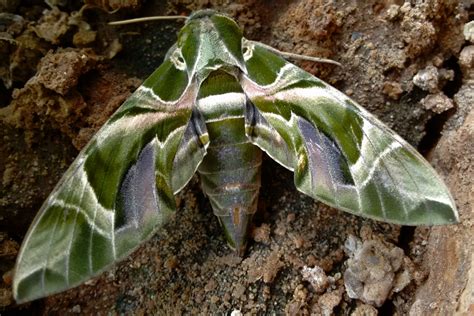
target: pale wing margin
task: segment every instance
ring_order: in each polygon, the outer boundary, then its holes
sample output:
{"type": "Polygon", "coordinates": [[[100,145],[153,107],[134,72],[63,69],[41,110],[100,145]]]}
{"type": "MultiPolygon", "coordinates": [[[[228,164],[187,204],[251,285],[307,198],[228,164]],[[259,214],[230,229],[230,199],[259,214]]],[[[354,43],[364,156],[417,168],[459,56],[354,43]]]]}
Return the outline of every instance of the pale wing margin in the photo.
{"type": "Polygon", "coordinates": [[[241,76],[241,83],[248,100],[246,118],[246,130],[249,138],[282,165],[295,172],[295,184],[300,191],[334,207],[362,216],[394,223],[410,225],[455,223],[458,219],[455,204],[447,188],[429,163],[410,145],[381,122],[342,93],[311,75],[260,47],[255,47],[247,63],[248,73],[241,76]],[[261,73],[267,74],[262,78],[261,73]]]}
{"type": "MultiPolygon", "coordinates": [[[[17,302],[24,302],[59,292],[78,285],[99,273],[117,261],[125,257],[158,229],[175,209],[171,175],[176,153],[183,150],[181,142],[188,125],[197,93],[197,86],[188,83],[187,76],[182,76],[181,92],[168,89],[168,95],[181,95],[176,101],[164,101],[158,95],[156,85],[165,82],[168,76],[172,76],[176,85],[176,70],[165,62],[119,109],[100,130],[75,160],[39,211],[26,236],[17,259],[13,284],[13,293],[17,302]]],[[[200,163],[193,152],[194,158],[189,164],[200,163]]],[[[198,166],[189,166],[192,170],[198,166]]]]}

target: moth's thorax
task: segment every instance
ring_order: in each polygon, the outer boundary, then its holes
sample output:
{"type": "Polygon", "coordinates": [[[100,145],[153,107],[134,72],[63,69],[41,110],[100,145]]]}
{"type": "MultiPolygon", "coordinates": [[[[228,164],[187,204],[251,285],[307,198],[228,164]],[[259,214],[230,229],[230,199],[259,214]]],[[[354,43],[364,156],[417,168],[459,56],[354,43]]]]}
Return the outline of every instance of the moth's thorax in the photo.
{"type": "Polygon", "coordinates": [[[219,70],[211,72],[201,84],[196,104],[197,108],[202,115],[206,122],[210,122],[234,118],[244,118],[245,102],[245,96],[237,79],[231,73],[233,69],[229,69],[229,71],[219,70]]]}

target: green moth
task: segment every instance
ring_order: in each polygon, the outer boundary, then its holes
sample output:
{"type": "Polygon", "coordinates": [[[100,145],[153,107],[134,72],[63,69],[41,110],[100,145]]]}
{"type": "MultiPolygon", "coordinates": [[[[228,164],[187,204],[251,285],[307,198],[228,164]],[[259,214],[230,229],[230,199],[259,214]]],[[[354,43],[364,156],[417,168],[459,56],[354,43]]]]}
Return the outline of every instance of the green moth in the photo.
{"type": "Polygon", "coordinates": [[[260,184],[260,169],[263,151],[283,166],[294,172],[295,186],[303,193],[338,209],[377,220],[405,225],[430,225],[454,223],[458,221],[455,204],[448,190],[434,170],[418,152],[381,122],[342,93],[287,61],[265,45],[245,39],[240,28],[230,17],[206,9],[190,16],[178,36],[178,41],[169,51],[163,63],[113,115],[81,152],[41,208],[25,238],[17,260],[12,291],[17,302],[29,301],[77,286],[125,257],[159,230],[176,208],[174,195],[184,187],[196,171],[200,174],[203,192],[209,197],[213,210],[223,227],[230,246],[242,255],[245,248],[249,227],[256,210],[260,184]]]}

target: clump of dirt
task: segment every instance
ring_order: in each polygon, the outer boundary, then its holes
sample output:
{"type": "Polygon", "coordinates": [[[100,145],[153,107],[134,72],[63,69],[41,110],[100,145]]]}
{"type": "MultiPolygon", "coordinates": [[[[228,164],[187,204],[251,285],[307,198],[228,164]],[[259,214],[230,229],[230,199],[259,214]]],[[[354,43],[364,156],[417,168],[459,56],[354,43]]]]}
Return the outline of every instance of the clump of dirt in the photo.
{"type": "Polygon", "coordinates": [[[5,57],[0,60],[0,76],[6,89],[11,89],[16,83],[25,82],[35,73],[36,66],[41,58],[51,47],[48,43],[36,36],[32,29],[26,27],[27,22],[22,16],[11,14],[3,13],[4,25],[0,39],[1,43],[0,48],[1,55],[5,57]]]}
{"type": "Polygon", "coordinates": [[[362,242],[353,236],[349,236],[345,244],[346,251],[350,258],[346,262],[347,268],[344,273],[344,281],[346,290],[349,297],[353,299],[358,299],[366,303],[377,307],[381,307],[390,294],[399,292],[409,284],[412,278],[411,273],[407,267],[402,267],[404,260],[410,262],[408,257],[405,257],[402,249],[391,244],[384,243],[378,240],[373,240],[362,242]]]}
{"type": "Polygon", "coordinates": [[[13,92],[12,101],[9,106],[0,109],[0,118],[6,123],[17,128],[21,128],[33,134],[36,129],[43,129],[44,125],[51,126],[70,137],[75,137],[77,133],[73,128],[74,124],[81,116],[86,104],[81,94],[75,88],[81,75],[91,70],[98,61],[98,57],[90,51],[82,49],[59,49],[55,54],[51,51],[42,58],[38,66],[38,71],[21,89],[17,89],[13,92]]]}
{"type": "MultiPolygon", "coordinates": [[[[433,154],[433,162],[447,181],[460,208],[462,224],[448,227],[407,229],[361,218],[329,208],[296,191],[293,185],[293,175],[267,158],[264,162],[261,197],[249,249],[243,258],[237,257],[227,248],[221,229],[200,189],[197,177],[177,196],[179,209],[164,229],[113,269],[79,287],[35,303],[14,306],[10,290],[13,259],[28,223],[78,151],[139,83],[131,74],[140,74],[157,66],[174,39],[175,26],[161,24],[123,27],[113,32],[104,24],[110,17],[97,8],[80,11],[76,4],[54,7],[12,6],[9,25],[2,30],[0,54],[0,75],[9,96],[1,98],[0,149],[1,194],[0,239],[1,268],[0,307],[15,312],[41,308],[41,313],[208,314],[222,313],[247,314],[348,314],[352,315],[446,313],[469,306],[464,289],[472,266],[469,260],[469,231],[472,227],[472,203],[469,190],[472,186],[472,149],[464,145],[472,142],[473,54],[462,33],[467,13],[461,2],[437,0],[413,3],[371,1],[357,4],[311,0],[261,2],[249,0],[233,1],[208,1],[172,0],[166,6],[134,1],[86,1],[109,11],[127,4],[138,14],[166,13],[185,14],[208,6],[229,13],[244,29],[246,36],[286,51],[332,58],[342,63],[343,68],[298,61],[300,66],[334,85],[370,110],[414,145],[433,134],[427,123],[443,116],[445,132],[433,154]],[[452,66],[459,56],[459,68],[452,66]],[[123,42],[123,52],[115,56],[120,47],[123,42]],[[458,84],[462,69],[464,82],[458,84]]],[[[116,13],[124,16],[129,10],[116,13]]]]}
{"type": "Polygon", "coordinates": [[[59,49],[55,52],[51,51],[42,58],[39,64],[37,73],[20,89],[16,89],[13,93],[10,105],[0,110],[0,117],[5,123],[24,130],[29,143],[33,142],[31,133],[48,128],[54,129],[71,138],[73,145],[80,150],[88,141],[93,134],[129,95],[131,90],[138,86],[139,81],[104,69],[97,65],[103,59],[88,49],[59,49]],[[78,86],[80,78],[89,79],[84,86],[78,86]],[[94,75],[83,76],[95,68],[94,75]]]}

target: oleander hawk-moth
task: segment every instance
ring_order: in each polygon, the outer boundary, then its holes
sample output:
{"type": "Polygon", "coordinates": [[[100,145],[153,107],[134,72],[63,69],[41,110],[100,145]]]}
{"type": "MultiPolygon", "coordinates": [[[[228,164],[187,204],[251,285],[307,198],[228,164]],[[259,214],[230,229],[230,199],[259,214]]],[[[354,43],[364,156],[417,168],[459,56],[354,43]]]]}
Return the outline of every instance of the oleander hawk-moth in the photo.
{"type": "Polygon", "coordinates": [[[294,172],[294,182],[299,191],[335,208],[368,218],[405,225],[430,225],[454,223],[458,221],[456,207],[448,190],[434,170],[422,156],[404,140],[344,94],[287,61],[265,45],[245,39],[235,20],[214,11],[206,10],[193,13],[179,33],[177,42],[169,51],[163,63],[111,117],[81,152],[44,203],[26,235],[18,257],[14,274],[13,293],[18,303],[53,294],[78,285],[125,257],[159,230],[175,209],[175,194],[185,186],[196,171],[200,176],[203,190],[210,200],[213,211],[223,226],[229,245],[240,253],[244,250],[252,217],[256,210],[260,184],[260,169],[263,151],[284,167],[294,172]]]}

